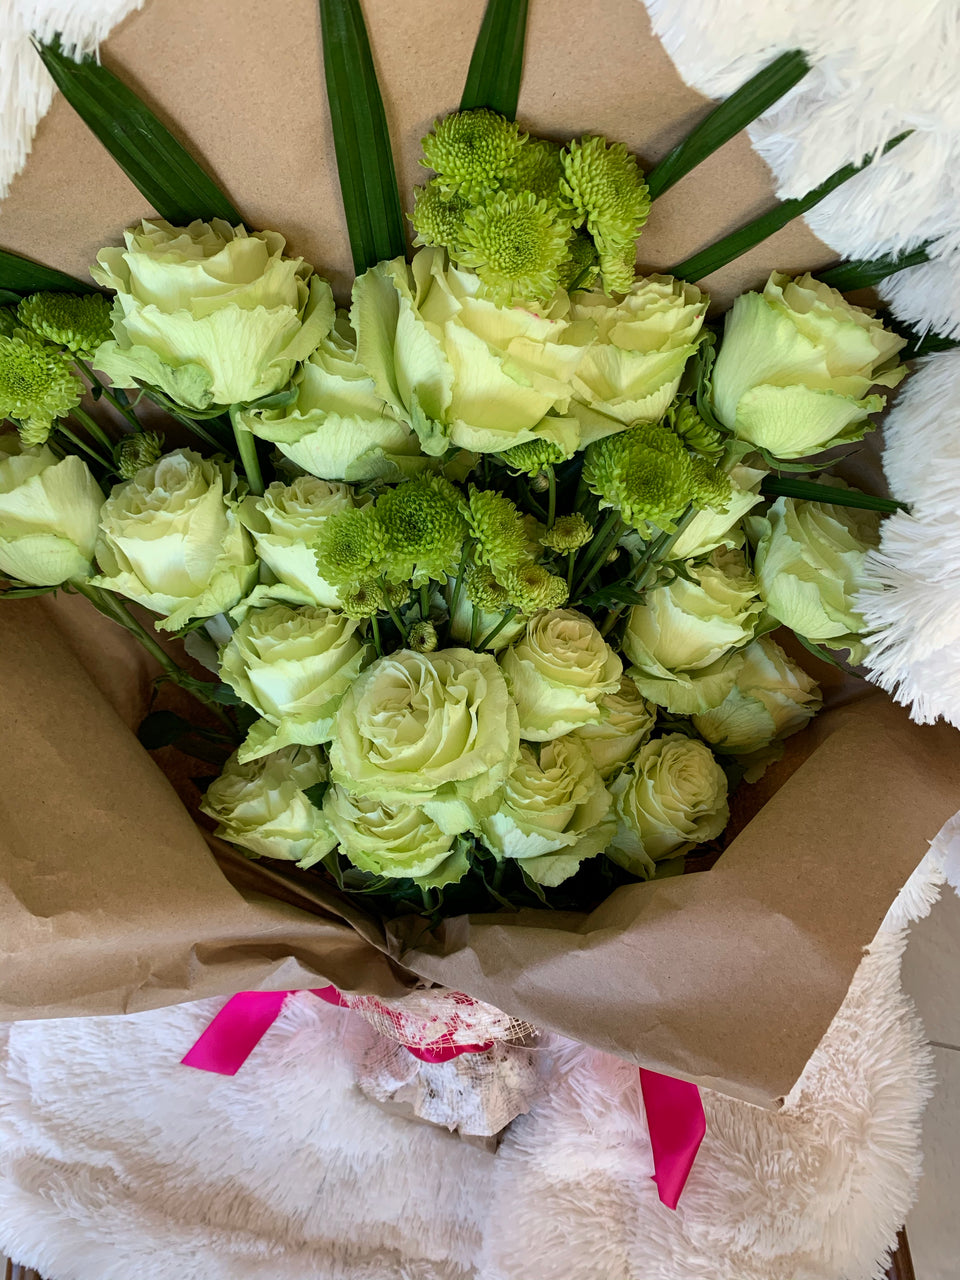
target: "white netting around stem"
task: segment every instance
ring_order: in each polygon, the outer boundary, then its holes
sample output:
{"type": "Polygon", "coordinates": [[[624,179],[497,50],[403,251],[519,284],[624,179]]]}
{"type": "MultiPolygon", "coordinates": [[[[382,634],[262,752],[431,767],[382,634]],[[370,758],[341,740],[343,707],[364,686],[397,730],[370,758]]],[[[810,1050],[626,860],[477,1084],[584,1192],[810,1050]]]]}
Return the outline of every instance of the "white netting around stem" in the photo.
{"type": "Polygon", "coordinates": [[[441,988],[417,990],[402,999],[392,1000],[363,995],[343,995],[344,1006],[358,1013],[382,1035],[410,1048],[435,1050],[500,1043],[516,1044],[526,1041],[537,1032],[534,1026],[464,994],[441,988]]]}

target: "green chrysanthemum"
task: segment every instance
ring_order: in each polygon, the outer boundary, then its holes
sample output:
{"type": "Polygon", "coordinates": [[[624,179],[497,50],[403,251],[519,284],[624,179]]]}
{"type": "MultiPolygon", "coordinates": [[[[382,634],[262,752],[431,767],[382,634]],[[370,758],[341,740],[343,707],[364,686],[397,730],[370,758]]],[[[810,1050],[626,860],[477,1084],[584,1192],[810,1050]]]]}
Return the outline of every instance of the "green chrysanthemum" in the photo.
{"type": "Polygon", "coordinates": [[[705,421],[690,401],[684,401],[676,406],[669,415],[672,427],[689,449],[711,459],[717,459],[724,451],[724,438],[720,432],[705,421]]]}
{"type": "Polygon", "coordinates": [[[28,447],[44,445],[47,441],[52,431],[52,425],[38,420],[33,420],[28,422],[22,423],[18,426],[18,433],[23,446],[28,447]]]}
{"type": "Polygon", "coordinates": [[[163,451],[164,438],[162,434],[150,431],[144,431],[123,438],[117,449],[117,463],[119,474],[125,479],[132,479],[139,470],[158,461],[163,451]]]}
{"type": "Polygon", "coordinates": [[[383,609],[385,604],[383,591],[378,581],[359,582],[353,591],[341,595],[341,609],[346,616],[354,620],[360,620],[371,617],[383,609]]]}
{"type": "Polygon", "coordinates": [[[596,282],[600,273],[600,260],[595,242],[588,232],[581,229],[574,233],[568,243],[568,256],[561,268],[560,279],[562,287],[569,291],[590,289],[596,282]]]}
{"type": "Polygon", "coordinates": [[[41,337],[83,358],[92,358],[98,347],[112,337],[110,303],[100,293],[80,294],[38,292],[22,300],[18,307],[18,317],[21,323],[41,337]]]}
{"type": "Polygon", "coordinates": [[[695,498],[699,483],[691,460],[679,438],[666,428],[656,425],[642,425],[590,444],[586,451],[583,479],[592,492],[601,499],[601,505],[618,509],[625,522],[642,531],[648,521],[665,531],[672,529],[676,520],[695,498]]]}
{"type": "Polygon", "coordinates": [[[18,330],[16,336],[0,336],[0,418],[14,418],[31,436],[46,439],[54,420],[64,416],[80,403],[83,386],[72,370],[69,357],[23,330],[18,330]]]}
{"type": "Polygon", "coordinates": [[[463,247],[457,259],[462,265],[474,269],[483,284],[486,295],[499,305],[549,299],[559,287],[559,266],[566,256],[570,227],[542,200],[538,201],[532,192],[513,194],[498,192],[483,204],[470,209],[465,216],[463,226],[463,247]]]}
{"type": "Polygon", "coordinates": [[[560,608],[567,600],[569,594],[566,580],[550,572],[534,562],[530,562],[516,569],[505,571],[501,576],[502,585],[507,594],[509,603],[522,614],[532,614],[539,610],[560,608]]]}
{"type": "Polygon", "coordinates": [[[416,587],[431,579],[443,579],[459,559],[467,529],[460,507],[460,496],[455,487],[442,476],[420,475],[389,490],[377,500],[376,511],[386,536],[386,576],[397,583],[412,580],[416,587]]]}
{"type": "Polygon", "coordinates": [[[411,221],[416,232],[414,244],[418,246],[442,246],[455,256],[462,242],[464,216],[470,205],[459,195],[445,195],[436,180],[415,189],[415,206],[411,221]]]}
{"type": "Polygon", "coordinates": [[[422,139],[423,155],[421,163],[435,171],[439,185],[446,194],[458,193],[470,201],[476,201],[499,187],[502,180],[511,170],[520,152],[524,137],[515,123],[486,108],[452,114],[434,124],[433,131],[422,139]]]}
{"type": "Polygon", "coordinates": [[[649,193],[636,160],[622,144],[609,144],[603,137],[587,136],[571,142],[562,155],[564,170],[561,191],[571,205],[578,221],[584,224],[596,243],[601,255],[623,253],[625,246],[636,240],[648,216],[650,205],[649,193]]]}
{"type": "Polygon", "coordinates": [[[619,293],[626,294],[631,290],[636,280],[636,242],[634,239],[609,247],[601,245],[599,249],[599,260],[600,274],[604,291],[609,294],[619,293]]]}
{"type": "Polygon", "coordinates": [[[526,191],[532,192],[537,199],[542,199],[552,206],[558,206],[560,202],[559,184],[564,172],[561,157],[561,149],[559,145],[544,139],[527,138],[518,152],[509,172],[502,181],[503,189],[515,193],[526,191]]]}
{"type": "Polygon", "coordinates": [[[326,518],[313,549],[321,576],[333,585],[347,588],[356,594],[362,586],[382,572],[386,548],[386,534],[372,506],[335,512],[326,518]]]}
{"type": "Polygon", "coordinates": [[[593,535],[594,529],[580,513],[576,512],[569,515],[564,515],[557,518],[552,529],[541,535],[540,540],[541,544],[551,550],[563,554],[576,550],[588,543],[593,535]]]}
{"type": "Polygon", "coordinates": [[[696,457],[690,460],[693,484],[690,500],[699,508],[710,507],[720,512],[725,512],[732,495],[732,486],[729,476],[706,458],[696,457]]]}
{"type": "Polygon", "coordinates": [[[511,604],[508,593],[495,576],[488,565],[474,564],[467,570],[464,581],[468,598],[481,612],[496,613],[504,610],[511,604]]]}
{"type": "Polygon", "coordinates": [[[437,649],[439,641],[437,630],[432,622],[425,620],[413,624],[409,629],[406,646],[418,653],[430,653],[437,649]]]}
{"type": "Polygon", "coordinates": [[[400,609],[410,600],[410,585],[406,582],[388,582],[384,581],[383,590],[385,603],[396,610],[400,609]]]}
{"type": "Polygon", "coordinates": [[[515,474],[525,474],[531,477],[538,475],[545,467],[556,465],[565,460],[567,456],[559,445],[544,439],[534,439],[512,447],[503,452],[500,456],[505,465],[515,474]]]}
{"type": "Polygon", "coordinates": [[[522,516],[512,501],[501,494],[491,490],[479,490],[470,485],[466,516],[471,535],[476,539],[475,558],[495,570],[517,567],[529,558],[527,533],[522,516]]]}

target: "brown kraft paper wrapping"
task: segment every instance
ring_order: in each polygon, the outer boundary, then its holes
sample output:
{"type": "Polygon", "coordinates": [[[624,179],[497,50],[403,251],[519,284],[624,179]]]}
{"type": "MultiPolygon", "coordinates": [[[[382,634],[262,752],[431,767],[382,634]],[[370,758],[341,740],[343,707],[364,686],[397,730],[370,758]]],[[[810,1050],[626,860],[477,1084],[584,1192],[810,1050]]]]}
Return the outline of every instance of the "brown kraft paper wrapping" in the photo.
{"type": "Polygon", "coordinates": [[[879,692],[828,710],[790,744],[783,782],[708,872],[619,889],[593,914],[530,912],[448,920],[429,936],[422,921],[401,920],[384,930],[364,912],[282,864],[252,864],[221,845],[223,871],[170,785],[118,713],[117,705],[134,707],[143,665],[111,623],[85,619],[92,664],[101,664],[106,646],[116,646],[114,706],[104,697],[78,656],[78,626],[59,604],[23,600],[0,608],[0,718],[5,730],[4,788],[0,798],[0,1019],[127,1012],[246,989],[308,988],[331,982],[344,989],[399,996],[420,977],[476,996],[520,1017],[636,1061],[768,1106],[790,1089],[842,1000],[864,948],[939,827],[960,805],[960,736],[948,729],[916,726],[879,692]]]}
{"type": "MultiPolygon", "coordinates": [[[[879,693],[825,714],[787,748],[791,762],[763,780],[786,779],[708,873],[621,889],[591,916],[529,912],[449,921],[425,937],[422,922],[400,920],[387,930],[337,893],[281,864],[253,864],[196,828],[171,785],[134,737],[152,670],[132,641],[77,601],[57,598],[0,605],[0,708],[5,783],[0,801],[0,1020],[125,1012],[251,988],[306,988],[324,983],[397,997],[421,978],[467,991],[510,1012],[635,1060],[770,1106],[791,1087],[845,994],[864,946],[939,827],[960,805],[960,735],[913,725],[879,693]]],[[[106,41],[103,61],[126,77],[206,164],[253,225],[277,228],[347,296],[352,271],[324,97],[316,0],[149,1],[106,41]]],[[[639,0],[532,0],[519,117],[532,130],[560,138],[593,130],[627,143],[649,166],[667,152],[710,107],[682,82],[654,37],[639,0]]],[[[39,127],[31,159],[0,208],[0,245],[83,277],[97,250],[147,211],[142,198],[60,97],[39,127]]],[[[421,137],[437,115],[456,107],[485,0],[363,0],[408,210],[421,137]]],[[[661,271],[769,207],[770,174],[741,135],[656,202],[639,247],[642,268],[661,271]]],[[[770,272],[821,267],[836,257],[798,220],[705,283],[721,305],[770,272]]]]}

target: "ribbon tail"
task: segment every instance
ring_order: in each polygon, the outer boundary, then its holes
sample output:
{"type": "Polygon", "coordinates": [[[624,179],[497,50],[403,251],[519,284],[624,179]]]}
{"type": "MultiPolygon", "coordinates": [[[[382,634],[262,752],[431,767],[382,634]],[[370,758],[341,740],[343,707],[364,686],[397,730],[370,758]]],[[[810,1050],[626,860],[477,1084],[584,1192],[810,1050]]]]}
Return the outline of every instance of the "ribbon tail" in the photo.
{"type": "Polygon", "coordinates": [[[692,1083],[640,1068],[640,1081],[654,1161],[654,1177],[661,1202],[669,1208],[675,1210],[706,1131],[705,1115],[699,1089],[692,1083]]]}
{"type": "Polygon", "coordinates": [[[229,999],[181,1061],[185,1065],[210,1072],[230,1076],[235,1075],[277,1017],[288,992],[284,991],[250,992],[238,993],[229,999]]]}

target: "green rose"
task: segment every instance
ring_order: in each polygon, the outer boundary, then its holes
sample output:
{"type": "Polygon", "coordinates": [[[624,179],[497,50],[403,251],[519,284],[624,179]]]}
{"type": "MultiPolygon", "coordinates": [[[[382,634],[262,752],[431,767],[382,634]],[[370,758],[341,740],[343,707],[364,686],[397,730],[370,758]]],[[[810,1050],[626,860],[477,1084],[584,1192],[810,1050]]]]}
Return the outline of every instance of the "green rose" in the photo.
{"type": "Polygon", "coordinates": [[[263,610],[250,610],[220,655],[220,676],[249,705],[263,717],[251,729],[238,755],[243,763],[293,743],[315,744],[327,741],[332,736],[334,715],[344,695],[374,653],[358,634],[360,623],[330,609],[309,607],[294,609],[276,604],[263,610]]]}
{"type": "Polygon", "coordinates": [[[293,379],[294,400],[283,408],[249,409],[240,414],[240,422],[256,435],[277,445],[279,451],[304,470],[329,480],[363,481],[380,478],[397,480],[402,474],[425,465],[415,433],[390,410],[365,368],[357,362],[355,347],[350,335],[333,330],[293,379]]]}
{"type": "Polygon", "coordinates": [[[726,776],[707,745],[678,733],[650,741],[642,747],[634,762],[622,771],[611,785],[619,826],[606,852],[609,857],[643,879],[655,874],[655,863],[665,858],[679,856],[694,846],[718,837],[729,821],[726,776]]]}
{"type": "Polygon", "coordinates": [[[252,535],[259,558],[274,576],[276,583],[256,586],[245,604],[253,605],[278,601],[297,605],[308,604],[336,607],[342,602],[337,588],[320,576],[312,546],[328,517],[336,512],[351,509],[355,504],[352,490],[342,484],[329,482],[305,474],[288,485],[278,482],[271,483],[262,497],[247,496],[240,505],[240,520],[252,535]]]}
{"type": "Polygon", "coordinates": [[[73,454],[60,459],[46,446],[23,449],[16,433],[0,435],[0,574],[36,586],[54,586],[73,578],[86,578],[91,572],[103,494],[86,464],[73,454]]]}
{"type": "Polygon", "coordinates": [[[854,662],[862,661],[866,647],[856,638],[864,621],[854,605],[857,593],[865,584],[863,565],[868,549],[878,546],[880,517],[876,512],[780,497],[768,510],[766,517],[748,517],[748,528],[757,542],[754,565],[768,613],[803,637],[836,649],[849,649],[854,662]]]}
{"type": "Polygon", "coordinates": [[[337,713],[330,756],[334,780],[350,791],[393,804],[421,806],[445,831],[457,833],[473,827],[476,806],[496,796],[515,765],[519,746],[517,713],[498,665],[491,655],[456,648],[423,654],[404,649],[376,660],[349,689],[337,713]]]}
{"type": "Polygon", "coordinates": [[[438,887],[460,880],[468,869],[468,861],[462,850],[454,850],[456,835],[444,832],[421,808],[404,804],[391,805],[381,799],[348,792],[342,787],[333,785],[324,797],[324,814],[340,845],[340,850],[354,866],[367,873],[394,878],[410,878],[423,888],[438,887]]]}
{"type": "Polygon", "coordinates": [[[177,630],[193,618],[207,617],[229,610],[246,594],[256,577],[256,560],[250,539],[240,521],[235,491],[237,483],[232,464],[204,458],[190,449],[179,449],[139,471],[133,479],[115,486],[102,508],[96,554],[102,573],[93,583],[131,599],[164,616],[157,628],[177,630]]]}
{"type": "Polygon", "coordinates": [[[125,248],[104,248],[91,272],[96,282],[117,292],[113,310],[114,341],[104,343],[97,351],[94,364],[117,386],[130,388],[141,382],[158,387],[180,404],[196,410],[250,401],[277,392],[288,383],[297,364],[311,355],[334,322],[334,304],[330,289],[301,258],[285,257],[285,238],[272,231],[250,233],[219,219],[178,228],[157,217],[124,231],[125,248]]]}
{"type": "Polygon", "coordinates": [[[307,794],[311,788],[326,781],[327,770],[318,749],[307,746],[293,746],[244,764],[239,763],[236,753],[227,761],[223,773],[210,784],[200,805],[201,811],[218,822],[216,834],[258,856],[294,861],[303,869],[323,859],[336,846],[336,840],[319,808],[312,803],[307,794]]]}
{"type": "Polygon", "coordinates": [[[744,546],[745,536],[741,521],[748,511],[763,500],[759,488],[766,471],[738,464],[728,472],[732,491],[722,512],[709,506],[697,511],[676,538],[670,550],[670,559],[683,560],[705,555],[718,548],[738,548],[744,546]]]}
{"type": "Polygon", "coordinates": [[[588,617],[574,610],[554,609],[537,612],[528,622],[523,636],[502,654],[500,661],[519,715],[521,738],[533,741],[547,741],[603,719],[602,698],[619,690],[623,664],[588,617]]]}
{"type": "Polygon", "coordinates": [[[686,362],[695,349],[709,300],[696,286],[664,275],[639,279],[620,302],[600,293],[574,293],[571,301],[569,334],[582,344],[592,334],[595,340],[588,345],[572,379],[575,395],[568,411],[580,421],[582,445],[641,422],[659,422],[675,397],[686,362]]]}
{"type": "Polygon", "coordinates": [[[485,843],[499,859],[516,858],[530,878],[541,885],[556,886],[574,874],[583,860],[601,853],[617,827],[611,816],[612,799],[584,744],[570,734],[547,743],[538,749],[523,743],[518,764],[507,780],[499,808],[482,819],[481,830],[485,843]]]}
{"type": "Polygon", "coordinates": [[[885,396],[867,393],[873,384],[894,388],[907,371],[895,358],[906,340],[886,329],[871,311],[850,304],[841,293],[806,274],[796,279],[774,272],[762,293],[748,293],[738,297],[726,320],[724,336],[713,372],[713,403],[718,419],[738,437],[781,458],[797,458],[817,453],[844,442],[859,440],[870,427],[868,415],[884,408],[885,396]]]}
{"type": "MultiPolygon", "coordinates": [[[[414,426],[425,452],[439,456],[451,445],[482,453],[497,452],[538,437],[555,443],[569,456],[579,444],[579,424],[564,416],[573,390],[570,380],[582,356],[582,347],[570,341],[568,321],[552,310],[542,315],[520,307],[501,307],[478,295],[482,286],[477,275],[447,265],[443,249],[427,248],[416,253],[410,266],[400,259],[378,264],[355,281],[351,319],[357,333],[359,358],[372,375],[378,394],[400,418],[414,426]]],[[[557,308],[565,310],[565,294],[557,308]]]]}
{"type": "Polygon", "coordinates": [[[594,764],[605,779],[631,758],[653,730],[656,718],[656,707],[641,696],[633,680],[622,675],[619,688],[616,692],[604,695],[600,700],[601,718],[598,722],[580,726],[574,733],[587,749],[594,764]]]}
{"type": "Polygon", "coordinates": [[[770,636],[763,636],[743,650],[743,659],[733,688],[720,705],[692,718],[695,728],[717,751],[745,756],[766,749],[775,741],[787,737],[803,728],[821,707],[822,699],[817,683],[792,660],[770,636]]]}
{"type": "Polygon", "coordinates": [[[739,650],[752,639],[763,607],[756,580],[738,551],[720,551],[705,564],[689,566],[687,574],[646,592],[644,603],[631,609],[623,639],[624,651],[634,665],[629,672],[641,694],[674,713],[691,714],[719,704],[733,686],[740,660],[739,650]]]}

